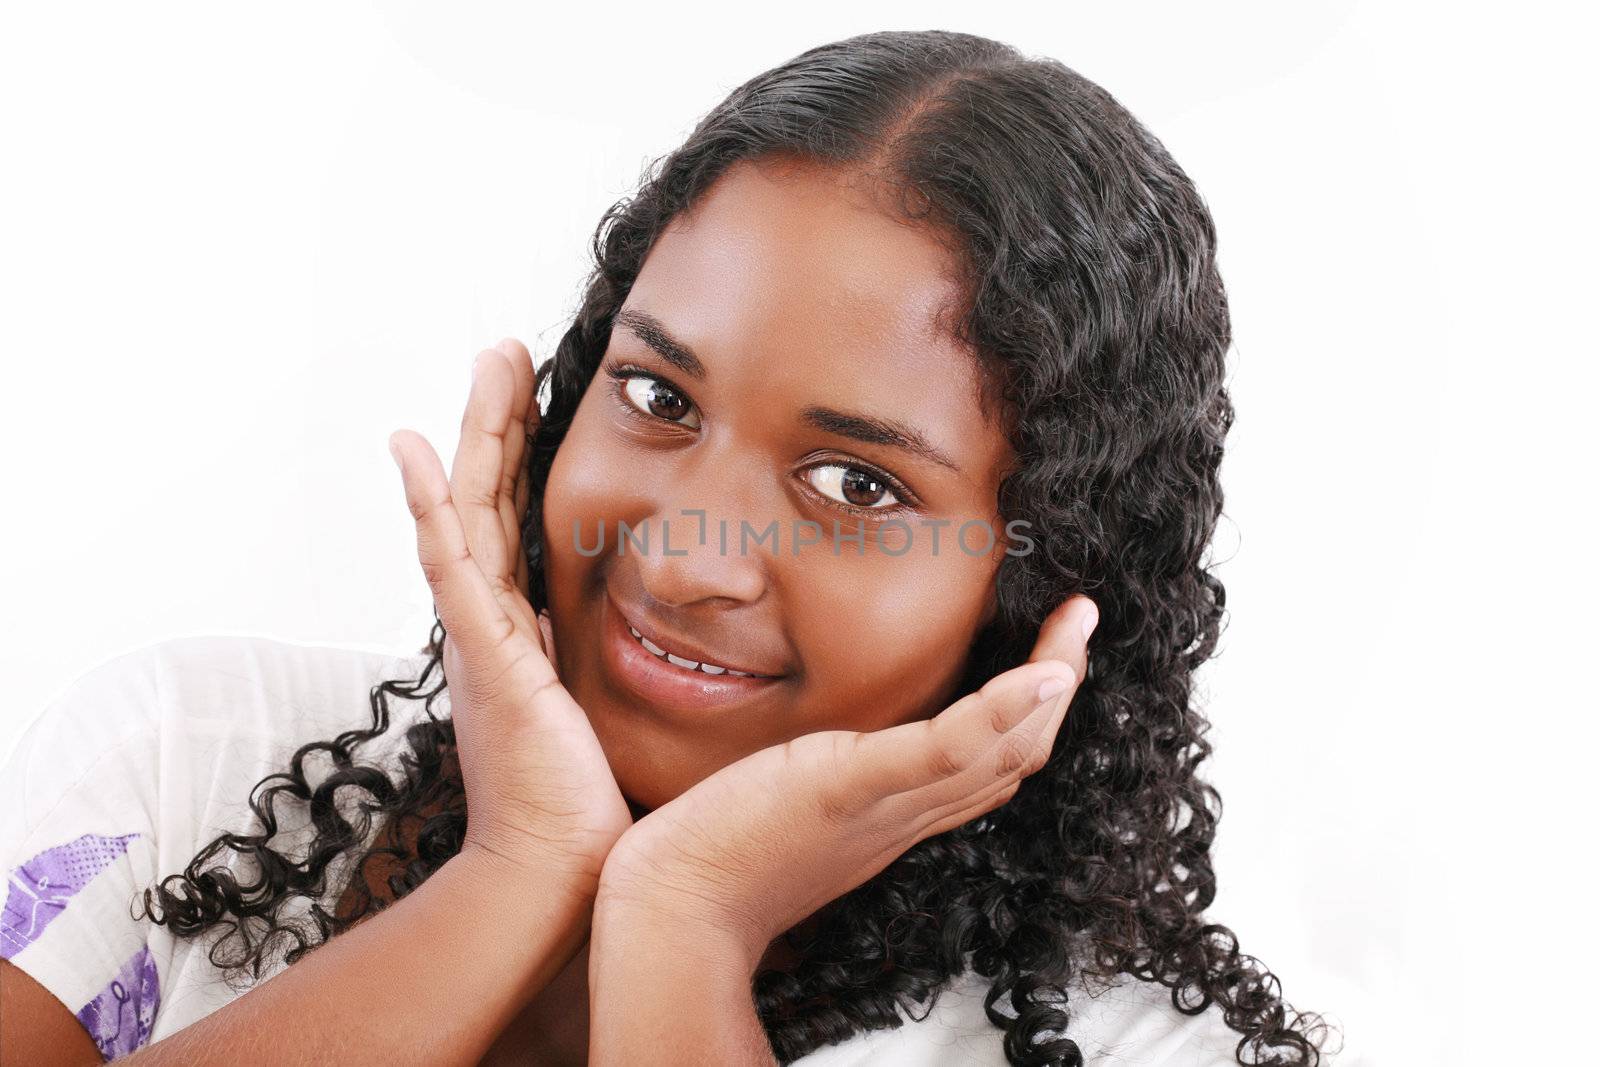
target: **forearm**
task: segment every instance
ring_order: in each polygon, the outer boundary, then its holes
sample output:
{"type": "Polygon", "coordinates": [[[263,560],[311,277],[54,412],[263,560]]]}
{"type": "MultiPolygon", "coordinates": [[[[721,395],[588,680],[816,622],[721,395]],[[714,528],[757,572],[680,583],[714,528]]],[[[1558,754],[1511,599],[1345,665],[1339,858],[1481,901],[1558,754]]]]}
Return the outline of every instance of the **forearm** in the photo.
{"type": "Polygon", "coordinates": [[[776,1067],[777,1062],[755,1007],[752,990],[755,962],[747,946],[726,932],[700,924],[685,924],[660,913],[607,904],[595,910],[590,943],[590,1065],[604,1066],[650,1062],[720,1064],[756,1067],[776,1067]]]}
{"type": "Polygon", "coordinates": [[[587,935],[593,900],[562,878],[510,877],[508,869],[476,854],[463,853],[452,859],[403,899],[336,937],[218,1011],[132,1056],[135,1067],[208,1062],[297,1065],[312,1062],[407,1064],[475,1064],[526,1003],[571,961],[587,935]]]}

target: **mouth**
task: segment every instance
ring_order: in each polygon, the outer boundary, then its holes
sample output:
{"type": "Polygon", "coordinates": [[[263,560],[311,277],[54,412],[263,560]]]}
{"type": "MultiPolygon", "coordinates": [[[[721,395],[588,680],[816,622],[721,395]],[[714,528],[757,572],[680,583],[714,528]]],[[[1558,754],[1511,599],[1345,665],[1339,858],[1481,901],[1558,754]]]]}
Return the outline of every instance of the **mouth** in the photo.
{"type": "Polygon", "coordinates": [[[657,644],[628,623],[629,634],[654,655],[678,667],[691,671],[695,671],[711,676],[727,675],[731,677],[773,678],[777,675],[764,674],[752,671],[745,671],[719,664],[678,655],[657,644]]]}
{"type": "Polygon", "coordinates": [[[658,644],[632,624],[608,595],[603,596],[602,657],[615,679],[636,698],[660,708],[688,712],[732,706],[757,698],[786,676],[759,674],[681,654],[669,645],[658,644]]]}

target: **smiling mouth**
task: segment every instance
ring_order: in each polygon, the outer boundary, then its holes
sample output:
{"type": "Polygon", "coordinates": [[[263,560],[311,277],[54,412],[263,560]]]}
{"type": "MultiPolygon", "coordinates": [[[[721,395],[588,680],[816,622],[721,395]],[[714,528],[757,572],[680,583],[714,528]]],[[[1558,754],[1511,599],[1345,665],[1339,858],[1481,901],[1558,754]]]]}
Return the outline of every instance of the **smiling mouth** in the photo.
{"type": "Polygon", "coordinates": [[[745,672],[714,662],[696,661],[660,644],[637,629],[608,595],[603,598],[601,656],[605,671],[616,681],[621,699],[637,711],[695,716],[734,709],[768,697],[770,691],[791,681],[789,673],[767,675],[745,672]]]}
{"type": "Polygon", "coordinates": [[[629,624],[627,628],[632,637],[654,656],[684,670],[711,676],[725,675],[735,677],[744,677],[761,679],[775,677],[742,671],[710,662],[697,661],[677,655],[654,643],[629,624]]]}

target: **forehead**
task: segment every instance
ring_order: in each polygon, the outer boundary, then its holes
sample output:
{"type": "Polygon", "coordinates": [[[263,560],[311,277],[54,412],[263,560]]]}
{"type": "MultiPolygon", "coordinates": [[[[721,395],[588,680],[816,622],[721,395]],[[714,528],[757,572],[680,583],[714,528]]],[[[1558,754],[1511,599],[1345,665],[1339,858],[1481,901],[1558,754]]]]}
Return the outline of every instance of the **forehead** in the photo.
{"type": "Polygon", "coordinates": [[[954,258],[930,231],[895,218],[882,187],[812,165],[744,162],[727,170],[690,211],[682,214],[658,237],[625,303],[651,313],[706,362],[713,386],[744,384],[791,393],[797,402],[854,408],[911,422],[949,451],[992,464],[999,430],[988,426],[979,409],[979,368],[975,357],[947,332],[962,295],[954,258]]]}

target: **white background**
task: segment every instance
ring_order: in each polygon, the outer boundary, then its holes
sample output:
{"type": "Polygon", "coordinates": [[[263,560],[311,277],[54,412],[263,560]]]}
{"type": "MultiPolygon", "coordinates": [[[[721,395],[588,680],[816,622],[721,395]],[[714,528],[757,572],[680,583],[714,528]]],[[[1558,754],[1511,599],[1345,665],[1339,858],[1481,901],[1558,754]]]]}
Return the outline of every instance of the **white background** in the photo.
{"type": "Polygon", "coordinates": [[[1236,337],[1231,381],[1238,417],[1225,467],[1227,514],[1217,543],[1232,618],[1205,679],[1218,751],[1210,770],[1225,799],[1215,913],[1282,977],[1291,1002],[1329,1010],[1386,1063],[1573,1062],[1590,962],[1593,720],[1592,478],[1594,187],[1587,39],[1552,9],[1403,4],[950,4],[657,6],[348,4],[162,5],[12,7],[0,36],[3,201],[0,436],[5,462],[0,752],[69,680],[115,653],[179,633],[246,633],[403,651],[423,642],[431,616],[387,435],[401,425],[424,432],[449,462],[473,353],[509,333],[545,358],[572,315],[594,224],[731,87],[810,46],[872,29],[937,27],[981,33],[1060,60],[1104,86],[1159,136],[1197,183],[1215,215],[1236,337]]]}

